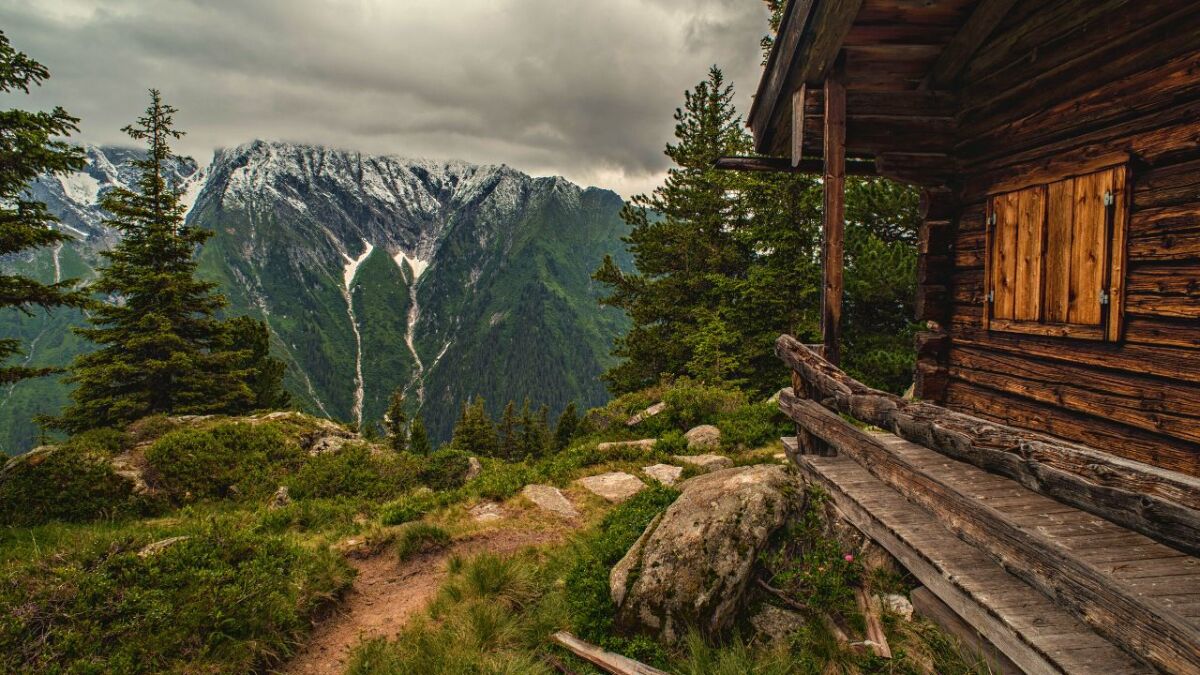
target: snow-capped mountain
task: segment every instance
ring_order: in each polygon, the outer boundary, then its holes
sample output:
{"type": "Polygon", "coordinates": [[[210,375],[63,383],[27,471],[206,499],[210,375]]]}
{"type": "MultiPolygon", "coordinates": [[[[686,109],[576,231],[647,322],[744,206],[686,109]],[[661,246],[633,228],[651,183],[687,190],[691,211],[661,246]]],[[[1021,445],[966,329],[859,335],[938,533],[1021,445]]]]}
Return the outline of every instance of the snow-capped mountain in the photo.
{"type": "MultiPolygon", "coordinates": [[[[574,400],[593,405],[605,396],[597,376],[607,364],[612,337],[624,328],[624,317],[598,307],[590,275],[606,253],[627,259],[620,237],[628,231],[618,215],[623,201],[615,193],[594,188],[583,189],[561,178],[534,178],[508,167],[375,156],[297,144],[256,142],[217,151],[207,167],[185,158],[172,167],[172,182],[184,191],[189,220],[216,233],[201,251],[201,273],[220,281],[231,311],[262,317],[272,327],[276,351],[289,365],[287,386],[304,407],[349,421],[372,423],[380,418],[392,389],[403,385],[413,406],[420,408],[435,438],[445,438],[467,396],[483,396],[497,409],[510,399],[548,403],[554,409],[574,400]]],[[[97,202],[106,189],[130,183],[136,151],[89,147],[86,171],[64,178],[43,179],[34,193],[64,220],[61,226],[79,238],[60,252],[40,252],[17,264],[44,275],[69,258],[69,276],[84,276],[117,234],[105,226],[97,202]]],[[[0,395],[0,425],[6,417],[27,413],[21,389],[0,395]]],[[[32,326],[0,326],[0,334],[36,332],[32,326]]],[[[39,327],[52,341],[66,326],[39,327]]],[[[68,355],[43,351],[42,357],[61,360],[68,355]]],[[[30,362],[47,362],[35,352],[30,362]]]]}

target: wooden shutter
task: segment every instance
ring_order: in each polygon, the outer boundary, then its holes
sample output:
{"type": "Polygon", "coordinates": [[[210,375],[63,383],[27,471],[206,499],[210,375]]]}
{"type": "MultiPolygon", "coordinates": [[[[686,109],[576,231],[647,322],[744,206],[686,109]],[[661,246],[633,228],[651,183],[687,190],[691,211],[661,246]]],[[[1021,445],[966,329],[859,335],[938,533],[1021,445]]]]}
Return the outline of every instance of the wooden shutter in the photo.
{"type": "Polygon", "coordinates": [[[991,319],[1006,321],[1038,321],[1040,314],[1043,265],[1042,260],[1045,214],[1045,186],[1037,186],[995,196],[991,203],[990,274],[992,297],[991,319]]]}
{"type": "Polygon", "coordinates": [[[985,316],[990,329],[1094,339],[1118,340],[1121,333],[1128,200],[1126,167],[1119,166],[1088,174],[993,196],[989,202],[987,271],[990,299],[985,316]]]}

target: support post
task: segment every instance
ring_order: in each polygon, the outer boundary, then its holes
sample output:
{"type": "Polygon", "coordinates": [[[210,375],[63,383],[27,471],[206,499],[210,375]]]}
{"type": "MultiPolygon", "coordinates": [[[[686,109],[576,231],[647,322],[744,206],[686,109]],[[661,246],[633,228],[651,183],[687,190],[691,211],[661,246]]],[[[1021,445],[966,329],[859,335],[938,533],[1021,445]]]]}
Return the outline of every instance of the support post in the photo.
{"type": "Polygon", "coordinates": [[[846,119],[844,63],[840,58],[831,70],[824,84],[824,162],[823,283],[821,327],[825,358],[836,366],[840,361],[840,341],[843,289],[845,206],[845,151],[846,119]]]}
{"type": "Polygon", "coordinates": [[[803,84],[793,92],[792,103],[791,166],[795,168],[800,167],[802,160],[807,85],[803,84]]]}

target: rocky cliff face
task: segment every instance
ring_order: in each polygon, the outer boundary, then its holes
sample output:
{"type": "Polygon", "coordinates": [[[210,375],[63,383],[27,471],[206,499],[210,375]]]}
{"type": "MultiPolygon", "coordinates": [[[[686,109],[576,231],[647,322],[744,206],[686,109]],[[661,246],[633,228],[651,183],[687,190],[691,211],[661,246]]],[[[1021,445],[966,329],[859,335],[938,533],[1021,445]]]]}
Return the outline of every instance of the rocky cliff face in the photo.
{"type": "MultiPolygon", "coordinates": [[[[606,252],[627,260],[620,238],[628,231],[618,216],[623,201],[611,191],[580,188],[560,178],[534,178],[507,167],[369,156],[311,146],[258,141],[217,153],[207,168],[185,159],[174,167],[174,180],[184,191],[189,220],[216,233],[201,253],[201,274],[219,280],[234,312],[265,318],[274,332],[276,353],[289,364],[286,385],[305,409],[345,420],[371,423],[380,418],[393,387],[405,386],[414,408],[420,408],[435,438],[446,438],[463,399],[481,394],[495,411],[509,398],[560,407],[570,400],[593,405],[605,397],[597,377],[607,363],[611,339],[624,328],[624,316],[598,308],[590,275],[606,252]]],[[[42,181],[34,189],[79,240],[62,248],[4,262],[44,278],[86,276],[96,264],[97,253],[116,240],[95,203],[107,188],[132,181],[131,150],[89,147],[89,167],[72,177],[42,181]]],[[[66,330],[79,316],[58,313],[32,320],[3,320],[0,332],[37,340],[30,362],[63,363],[84,346],[66,330]]],[[[42,403],[43,412],[53,412],[64,396],[61,385],[43,380],[0,392],[0,422],[18,423],[42,403]]],[[[28,427],[0,440],[9,451],[29,448],[33,432],[28,427]]]]}

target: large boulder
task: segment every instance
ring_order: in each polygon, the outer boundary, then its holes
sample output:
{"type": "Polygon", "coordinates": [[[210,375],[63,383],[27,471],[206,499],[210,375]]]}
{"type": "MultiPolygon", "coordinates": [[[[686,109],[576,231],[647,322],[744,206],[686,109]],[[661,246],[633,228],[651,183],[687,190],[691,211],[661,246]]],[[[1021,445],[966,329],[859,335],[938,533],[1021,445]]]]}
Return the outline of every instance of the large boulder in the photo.
{"type": "Polygon", "coordinates": [[[645,488],[645,484],[635,476],[624,472],[611,472],[579,479],[575,482],[593,493],[611,502],[619,503],[625,501],[645,488]]]}
{"type": "Polygon", "coordinates": [[[617,624],[625,629],[650,633],[672,644],[683,638],[690,625],[713,637],[731,628],[756,561],[772,534],[784,524],[789,514],[799,506],[803,489],[790,467],[768,464],[716,471],[681,483],[682,494],[646,531],[610,574],[610,591],[617,608],[617,624]]]}
{"type": "Polygon", "coordinates": [[[687,442],[689,451],[696,452],[715,450],[719,448],[721,443],[721,433],[720,429],[712,425],[699,425],[689,430],[685,435],[687,442]]]}

